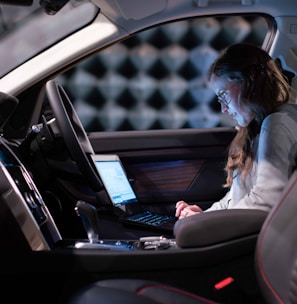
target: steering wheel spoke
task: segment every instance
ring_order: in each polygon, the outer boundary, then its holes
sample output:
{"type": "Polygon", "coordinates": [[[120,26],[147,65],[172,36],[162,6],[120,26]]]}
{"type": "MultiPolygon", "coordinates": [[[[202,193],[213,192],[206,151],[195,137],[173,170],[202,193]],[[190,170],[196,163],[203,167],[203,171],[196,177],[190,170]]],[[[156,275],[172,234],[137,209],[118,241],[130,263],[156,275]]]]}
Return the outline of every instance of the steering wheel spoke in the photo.
{"type": "Polygon", "coordinates": [[[46,92],[51,109],[55,118],[55,123],[58,127],[61,135],[63,139],[71,157],[94,191],[98,192],[103,188],[102,184],[93,164],[91,157],[94,151],[88,137],[80,120],[70,100],[62,86],[56,80],[51,80],[46,83],[46,92]]]}

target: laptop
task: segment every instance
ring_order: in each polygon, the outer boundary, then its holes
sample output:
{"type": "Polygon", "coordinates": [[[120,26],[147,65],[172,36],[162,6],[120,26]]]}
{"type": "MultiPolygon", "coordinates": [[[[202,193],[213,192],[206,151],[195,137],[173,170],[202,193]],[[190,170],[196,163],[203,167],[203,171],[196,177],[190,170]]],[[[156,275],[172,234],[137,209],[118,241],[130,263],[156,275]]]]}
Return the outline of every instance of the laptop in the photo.
{"type": "MultiPolygon", "coordinates": [[[[137,204],[138,200],[135,192],[128,178],[121,161],[118,155],[114,154],[96,154],[91,156],[94,162],[101,180],[105,188],[107,194],[113,206],[119,208],[125,212],[125,206],[129,204],[137,204]]],[[[124,224],[134,226],[172,233],[174,225],[177,219],[176,217],[162,214],[157,214],[150,211],[144,211],[136,214],[120,216],[119,220],[124,224]]]]}

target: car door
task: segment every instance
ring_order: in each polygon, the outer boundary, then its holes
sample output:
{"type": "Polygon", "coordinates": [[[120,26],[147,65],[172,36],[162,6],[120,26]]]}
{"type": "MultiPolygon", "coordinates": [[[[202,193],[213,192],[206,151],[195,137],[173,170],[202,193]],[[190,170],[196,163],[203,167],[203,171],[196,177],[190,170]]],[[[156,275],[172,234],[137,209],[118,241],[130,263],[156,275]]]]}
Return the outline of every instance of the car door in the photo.
{"type": "Polygon", "coordinates": [[[183,130],[156,130],[136,132],[90,133],[90,139],[96,153],[116,154],[120,156],[128,176],[138,196],[140,203],[153,203],[157,206],[168,205],[174,206],[178,200],[184,200],[188,202],[198,202],[204,209],[214,201],[222,197],[226,190],[222,186],[225,181],[224,167],[228,146],[235,133],[233,128],[216,128],[204,130],[191,129],[183,130]]]}

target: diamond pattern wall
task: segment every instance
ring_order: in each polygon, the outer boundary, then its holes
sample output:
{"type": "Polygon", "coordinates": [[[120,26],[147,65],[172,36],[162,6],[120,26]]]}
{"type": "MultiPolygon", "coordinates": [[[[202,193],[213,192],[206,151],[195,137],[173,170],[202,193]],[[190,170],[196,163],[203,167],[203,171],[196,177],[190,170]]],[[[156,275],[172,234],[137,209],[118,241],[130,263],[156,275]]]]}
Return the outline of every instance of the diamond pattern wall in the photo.
{"type": "Polygon", "coordinates": [[[265,19],[258,17],[251,17],[234,16],[230,17],[205,18],[181,21],[148,30],[111,47],[105,50],[64,74],[59,80],[69,94],[86,130],[93,131],[139,130],[156,129],[203,128],[233,125],[233,121],[221,112],[215,96],[208,86],[207,75],[208,68],[223,48],[230,44],[240,42],[251,42],[261,46],[268,28],[265,19]]]}

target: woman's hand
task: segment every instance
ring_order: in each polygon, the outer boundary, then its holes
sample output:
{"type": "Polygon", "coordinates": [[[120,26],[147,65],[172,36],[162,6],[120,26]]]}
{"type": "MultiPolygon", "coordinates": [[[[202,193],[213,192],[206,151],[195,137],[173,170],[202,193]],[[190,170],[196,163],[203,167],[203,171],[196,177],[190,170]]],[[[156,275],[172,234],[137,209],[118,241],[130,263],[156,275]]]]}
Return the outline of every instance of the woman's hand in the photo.
{"type": "Polygon", "coordinates": [[[175,216],[179,218],[180,219],[196,214],[202,213],[203,211],[199,206],[195,205],[190,205],[188,204],[184,201],[178,201],[176,204],[176,212],[175,216]]]}

